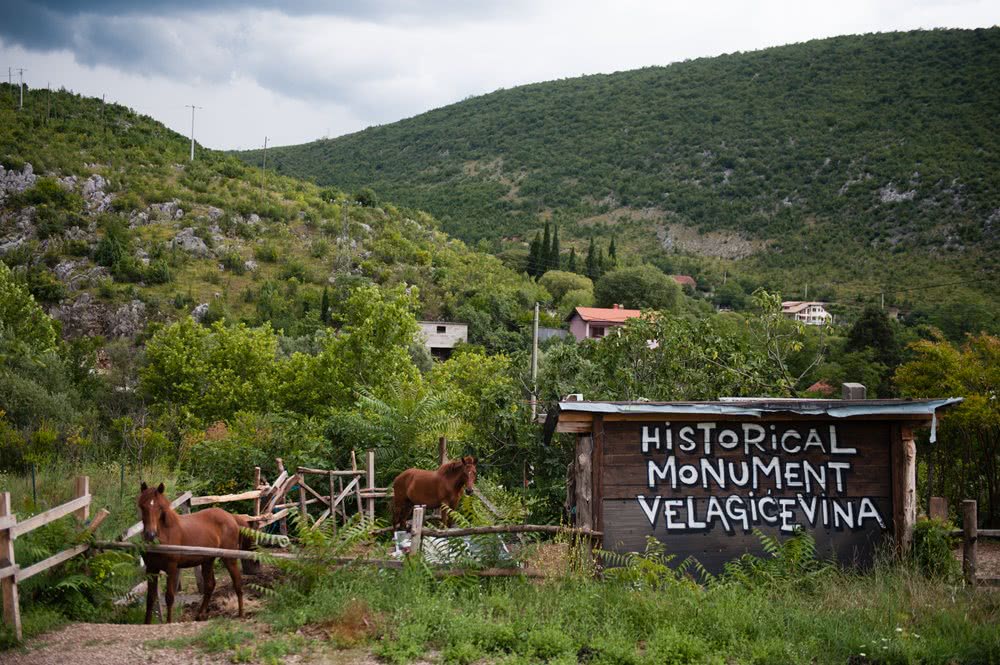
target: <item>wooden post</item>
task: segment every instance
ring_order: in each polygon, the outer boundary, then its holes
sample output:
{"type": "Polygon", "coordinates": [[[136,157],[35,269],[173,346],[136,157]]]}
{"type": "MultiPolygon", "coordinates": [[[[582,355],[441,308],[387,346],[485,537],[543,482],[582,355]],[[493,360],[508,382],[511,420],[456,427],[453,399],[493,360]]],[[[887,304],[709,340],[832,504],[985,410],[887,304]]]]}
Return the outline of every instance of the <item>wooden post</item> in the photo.
{"type": "Polygon", "coordinates": [[[593,529],[592,463],[593,439],[589,433],[578,437],[577,442],[575,473],[576,501],[576,524],[577,528],[593,529]]]}
{"type": "MultiPolygon", "coordinates": [[[[287,518],[283,517],[279,522],[279,534],[286,537],[288,534],[287,518]]],[[[282,458],[276,458],[276,463],[279,475],[279,478],[285,471],[285,469],[282,458]]],[[[288,503],[287,491],[277,500],[281,503],[286,504],[288,503]]],[[[279,489],[276,484],[274,491],[277,493],[279,489]]]]}
{"type": "Polygon", "coordinates": [[[963,571],[966,583],[972,588],[976,588],[977,549],[976,548],[978,535],[977,520],[977,502],[973,500],[964,500],[962,504],[963,528],[963,571]]]}
{"type": "MultiPolygon", "coordinates": [[[[375,455],[374,450],[368,450],[366,454],[366,473],[367,489],[369,493],[374,493],[375,489],[375,455]]],[[[375,500],[374,496],[369,496],[367,503],[367,518],[370,523],[374,522],[375,516],[375,500]]]]}
{"type": "Polygon", "coordinates": [[[424,519],[425,509],[425,505],[418,505],[413,508],[411,535],[411,549],[410,554],[419,556],[421,552],[422,542],[423,523],[424,519]]]}
{"type": "Polygon", "coordinates": [[[916,519],[916,447],[911,427],[894,426],[892,430],[891,453],[893,513],[893,532],[898,556],[904,556],[909,552],[912,544],[913,530],[916,519]]]}
{"type": "MultiPolygon", "coordinates": [[[[256,466],[254,472],[253,490],[259,490],[261,482],[261,467],[256,466]]],[[[259,516],[261,508],[261,499],[259,495],[254,501],[253,506],[253,510],[254,516],[259,516]]]]}
{"type": "Polygon", "coordinates": [[[297,480],[299,484],[299,528],[300,534],[307,528],[308,524],[307,500],[306,491],[304,487],[304,475],[301,473],[297,473],[297,480]]]}
{"type": "MultiPolygon", "coordinates": [[[[19,605],[18,592],[15,575],[10,575],[0,580],[0,590],[2,590],[3,618],[6,625],[12,629],[19,642],[23,637],[19,605]]],[[[13,543],[9,528],[0,530],[0,568],[16,565],[15,560],[13,543]]],[[[0,518],[13,515],[9,492],[2,492],[0,496],[0,518]]]]}
{"type": "MultiPolygon", "coordinates": [[[[75,480],[75,487],[74,498],[79,498],[89,495],[89,476],[77,476],[75,480]]],[[[81,522],[86,522],[89,517],[89,503],[73,513],[81,522]]]]}
{"type": "Polygon", "coordinates": [[[439,438],[438,456],[439,458],[439,466],[443,464],[448,461],[447,448],[447,438],[443,436],[439,438]]]}
{"type": "MultiPolygon", "coordinates": [[[[361,483],[359,477],[358,482],[355,486],[355,493],[357,504],[357,511],[359,515],[363,514],[363,508],[360,490],[361,483]]],[[[351,467],[352,471],[357,472],[358,470],[355,450],[352,449],[351,454],[351,467]]]]}
{"type": "Polygon", "coordinates": [[[929,502],[928,515],[929,519],[935,520],[946,521],[948,520],[948,508],[947,499],[943,497],[931,496],[929,502]]]}
{"type": "Polygon", "coordinates": [[[329,488],[329,499],[330,517],[332,524],[333,533],[336,534],[337,530],[337,523],[334,502],[337,495],[335,492],[335,477],[331,470],[328,476],[329,488]]]}

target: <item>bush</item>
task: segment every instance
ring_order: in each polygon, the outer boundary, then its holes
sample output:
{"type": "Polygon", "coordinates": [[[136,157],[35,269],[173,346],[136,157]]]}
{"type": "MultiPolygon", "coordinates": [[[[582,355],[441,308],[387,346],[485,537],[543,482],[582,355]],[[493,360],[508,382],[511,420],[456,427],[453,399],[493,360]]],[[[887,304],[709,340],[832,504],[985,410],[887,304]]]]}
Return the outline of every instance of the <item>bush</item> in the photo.
{"type": "Polygon", "coordinates": [[[960,569],[959,563],[953,555],[953,551],[960,539],[951,535],[951,531],[955,529],[954,525],[947,521],[932,519],[919,520],[914,528],[912,557],[919,570],[927,577],[937,579],[951,579],[958,576],[960,569]]]}
{"type": "Polygon", "coordinates": [[[272,243],[265,243],[256,247],[254,251],[255,258],[260,261],[272,263],[277,262],[279,257],[278,249],[272,243]]]}
{"type": "Polygon", "coordinates": [[[172,278],[172,273],[169,265],[164,259],[157,259],[150,262],[144,272],[144,281],[149,284],[162,284],[170,282],[172,278]]]}
{"type": "Polygon", "coordinates": [[[665,310],[672,310],[676,308],[680,299],[680,288],[674,280],[653,266],[641,266],[615,270],[602,277],[596,284],[594,294],[598,307],[610,307],[617,303],[627,308],[665,310]]]}

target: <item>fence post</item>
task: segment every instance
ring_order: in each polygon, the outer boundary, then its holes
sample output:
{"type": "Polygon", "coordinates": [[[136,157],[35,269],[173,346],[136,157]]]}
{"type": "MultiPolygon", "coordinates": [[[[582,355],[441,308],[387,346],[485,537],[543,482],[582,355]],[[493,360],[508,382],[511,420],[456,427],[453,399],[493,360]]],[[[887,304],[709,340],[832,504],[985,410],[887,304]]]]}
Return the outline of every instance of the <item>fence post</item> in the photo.
{"type": "Polygon", "coordinates": [[[297,474],[297,479],[299,486],[299,497],[298,501],[299,505],[299,528],[300,534],[306,529],[308,525],[307,500],[306,491],[304,487],[304,475],[300,470],[297,474]]]}
{"type": "Polygon", "coordinates": [[[439,465],[443,465],[444,463],[448,461],[447,448],[447,438],[442,435],[439,439],[439,448],[438,452],[439,460],[439,465]]]}
{"type": "Polygon", "coordinates": [[[977,502],[973,500],[964,500],[962,505],[963,525],[963,571],[966,583],[974,589],[976,585],[977,552],[976,547],[978,534],[977,523],[977,502]]]}
{"type": "Polygon", "coordinates": [[[422,546],[422,535],[425,507],[424,505],[418,505],[413,508],[411,535],[411,555],[420,555],[422,546]]]}
{"type": "MultiPolygon", "coordinates": [[[[355,486],[355,494],[357,502],[357,511],[360,516],[364,513],[360,490],[361,482],[359,476],[353,476],[353,479],[357,479],[357,483],[355,486]]],[[[357,473],[358,469],[356,455],[355,451],[352,448],[351,455],[351,468],[353,472],[357,473]]]]}
{"type": "Polygon", "coordinates": [[[332,530],[335,535],[337,531],[337,527],[336,510],[334,504],[337,495],[335,492],[335,476],[331,470],[328,475],[329,495],[330,518],[332,521],[332,530]]]}
{"type": "Polygon", "coordinates": [[[373,523],[375,518],[375,497],[370,495],[375,491],[375,455],[374,450],[368,450],[366,456],[366,471],[367,489],[370,494],[367,504],[368,519],[369,523],[373,523]]]}
{"type": "MultiPolygon", "coordinates": [[[[261,471],[261,467],[256,466],[254,472],[253,490],[260,491],[261,471]]],[[[259,516],[261,507],[261,499],[259,495],[254,501],[253,505],[254,511],[254,516],[259,516]]]]}
{"type": "Polygon", "coordinates": [[[943,521],[947,521],[948,517],[948,508],[947,499],[942,497],[932,496],[930,498],[928,510],[928,517],[931,519],[943,521]]]}
{"type": "MultiPolygon", "coordinates": [[[[15,575],[10,575],[0,581],[3,599],[3,615],[4,621],[14,632],[18,641],[22,640],[22,628],[19,607],[18,592],[15,575]]],[[[10,536],[10,529],[0,529],[0,567],[15,566],[13,541],[10,536]]],[[[14,515],[11,510],[10,492],[2,492],[0,496],[0,518],[14,515]]]]}
{"type": "MultiPolygon", "coordinates": [[[[74,498],[78,498],[89,495],[89,476],[77,476],[75,480],[75,487],[74,498]]],[[[89,517],[89,503],[73,513],[82,522],[86,522],[89,517]]]]}
{"type": "MultiPolygon", "coordinates": [[[[286,537],[288,533],[287,522],[287,518],[284,517],[279,520],[279,534],[286,537]]],[[[279,478],[281,473],[285,472],[285,469],[282,458],[276,458],[277,472],[278,470],[279,478]]],[[[288,504],[288,496],[286,491],[278,500],[282,504],[288,504]]],[[[276,495],[279,489],[276,484],[274,490],[276,495]]]]}

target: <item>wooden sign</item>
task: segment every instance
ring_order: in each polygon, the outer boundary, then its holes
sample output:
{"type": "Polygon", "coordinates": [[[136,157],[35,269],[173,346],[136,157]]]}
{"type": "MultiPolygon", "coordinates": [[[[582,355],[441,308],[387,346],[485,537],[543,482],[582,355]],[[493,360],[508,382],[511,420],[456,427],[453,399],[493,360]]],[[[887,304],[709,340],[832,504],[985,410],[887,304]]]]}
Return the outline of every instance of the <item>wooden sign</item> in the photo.
{"type": "Polygon", "coordinates": [[[882,540],[893,533],[892,423],[886,421],[827,419],[687,420],[605,421],[594,433],[595,520],[604,535],[604,548],[617,551],[642,551],[650,534],[663,542],[680,560],[693,555],[710,571],[720,571],[724,563],[746,552],[762,552],[755,528],[769,535],[789,535],[802,528],[815,536],[819,557],[833,556],[842,563],[869,564],[882,540]]]}

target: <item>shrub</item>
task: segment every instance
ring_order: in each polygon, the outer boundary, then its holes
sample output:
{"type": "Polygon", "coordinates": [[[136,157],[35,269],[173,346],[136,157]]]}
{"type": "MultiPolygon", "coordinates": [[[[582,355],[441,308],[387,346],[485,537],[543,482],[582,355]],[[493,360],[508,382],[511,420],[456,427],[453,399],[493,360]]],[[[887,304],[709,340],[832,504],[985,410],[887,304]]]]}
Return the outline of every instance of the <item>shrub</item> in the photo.
{"type": "Polygon", "coordinates": [[[162,284],[170,282],[172,278],[172,273],[169,264],[163,259],[157,259],[150,262],[144,272],[144,281],[150,284],[162,284]]]}
{"type": "Polygon", "coordinates": [[[235,251],[231,251],[221,258],[221,263],[226,269],[237,275],[243,275],[246,271],[244,258],[237,252],[235,251]]]}
{"type": "Polygon", "coordinates": [[[927,577],[939,579],[950,579],[956,577],[960,571],[960,565],[953,555],[953,550],[957,545],[959,539],[951,535],[954,525],[947,521],[932,519],[919,520],[914,528],[913,547],[911,555],[919,570],[927,577]]]}
{"type": "Polygon", "coordinates": [[[272,243],[263,243],[255,248],[254,253],[256,260],[272,263],[277,262],[279,257],[278,249],[272,243]]]}

